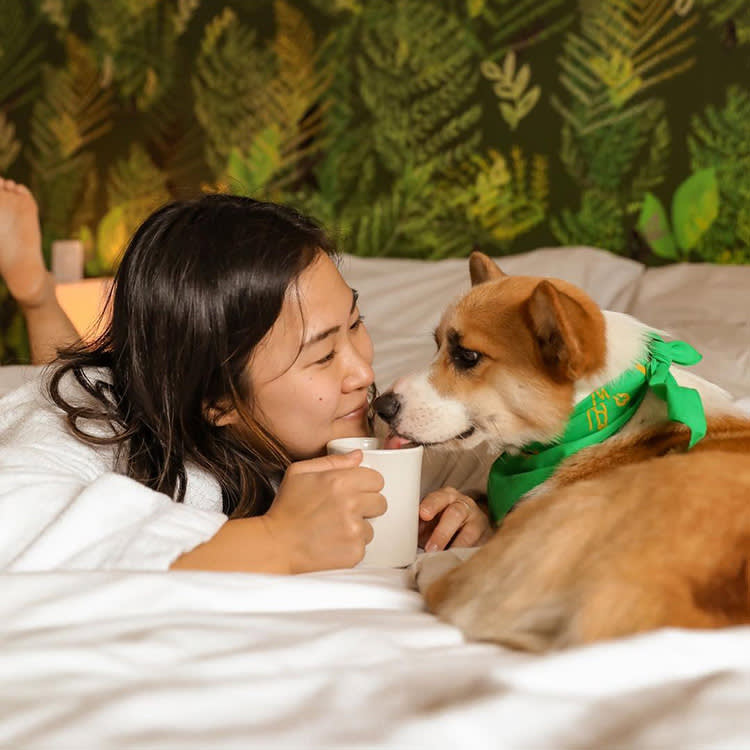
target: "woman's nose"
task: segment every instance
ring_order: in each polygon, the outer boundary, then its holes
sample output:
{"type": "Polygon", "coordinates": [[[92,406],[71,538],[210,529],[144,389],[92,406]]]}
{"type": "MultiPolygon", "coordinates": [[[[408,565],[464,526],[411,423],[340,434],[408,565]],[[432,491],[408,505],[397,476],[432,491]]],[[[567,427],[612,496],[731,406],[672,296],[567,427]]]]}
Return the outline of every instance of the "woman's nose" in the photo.
{"type": "Polygon", "coordinates": [[[351,355],[348,364],[348,372],[344,380],[343,390],[347,391],[356,390],[369,387],[374,381],[374,371],[372,367],[372,346],[370,345],[361,350],[353,346],[351,348],[351,355]]]}

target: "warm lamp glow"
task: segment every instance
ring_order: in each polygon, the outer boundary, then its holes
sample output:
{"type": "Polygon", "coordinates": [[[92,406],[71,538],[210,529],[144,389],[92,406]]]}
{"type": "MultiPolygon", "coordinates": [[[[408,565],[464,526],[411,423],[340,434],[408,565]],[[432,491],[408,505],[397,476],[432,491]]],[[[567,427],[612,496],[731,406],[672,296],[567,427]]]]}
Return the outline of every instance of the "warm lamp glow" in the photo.
{"type": "Polygon", "coordinates": [[[112,283],[111,277],[85,279],[80,281],[65,283],[57,283],[56,288],[56,295],[59,303],[82,338],[90,340],[96,337],[102,330],[105,321],[98,321],[112,283]]]}

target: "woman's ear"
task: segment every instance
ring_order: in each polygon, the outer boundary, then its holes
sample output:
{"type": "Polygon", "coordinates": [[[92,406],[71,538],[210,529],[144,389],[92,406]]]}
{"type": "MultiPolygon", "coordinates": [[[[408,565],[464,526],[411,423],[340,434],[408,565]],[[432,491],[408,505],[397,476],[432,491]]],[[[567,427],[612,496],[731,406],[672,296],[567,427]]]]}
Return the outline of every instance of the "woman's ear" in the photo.
{"type": "Polygon", "coordinates": [[[239,416],[236,410],[232,407],[222,407],[215,405],[211,406],[204,406],[203,413],[206,420],[215,427],[224,427],[235,423],[239,420],[239,416]]]}

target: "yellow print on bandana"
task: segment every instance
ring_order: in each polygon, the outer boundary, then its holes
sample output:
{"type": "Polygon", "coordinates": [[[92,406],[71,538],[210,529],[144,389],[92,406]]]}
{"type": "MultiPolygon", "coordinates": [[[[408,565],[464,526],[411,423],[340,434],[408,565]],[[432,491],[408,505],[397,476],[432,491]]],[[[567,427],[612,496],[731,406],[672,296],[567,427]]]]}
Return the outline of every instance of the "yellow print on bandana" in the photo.
{"type": "Polygon", "coordinates": [[[587,416],[590,431],[600,430],[607,426],[608,422],[608,413],[606,403],[602,403],[587,410],[587,416]]]}
{"type": "Polygon", "coordinates": [[[606,389],[600,389],[591,393],[592,407],[586,411],[589,427],[589,431],[599,431],[608,425],[608,411],[606,402],[610,397],[606,389]]]}

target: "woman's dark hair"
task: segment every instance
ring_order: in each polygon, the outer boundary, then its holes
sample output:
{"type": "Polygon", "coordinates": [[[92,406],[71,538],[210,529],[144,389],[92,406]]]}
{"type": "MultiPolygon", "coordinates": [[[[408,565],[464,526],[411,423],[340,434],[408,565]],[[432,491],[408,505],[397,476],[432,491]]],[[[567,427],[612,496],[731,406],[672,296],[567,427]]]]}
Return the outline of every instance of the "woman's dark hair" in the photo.
{"type": "Polygon", "coordinates": [[[123,255],[107,305],[109,321],[103,333],[92,343],[82,342],[60,353],[49,383],[50,398],[65,412],[73,433],[89,444],[115,444],[128,476],[181,502],[186,497],[186,463],[190,462],[210,472],[222,487],[223,511],[233,517],[263,514],[274,498],[270,478],[281,475],[291,460],[282,445],[251,416],[252,393],[246,366],[256,346],[276,321],[289,288],[320,252],[335,255],[330,240],[316,222],[288,207],[232,195],[210,194],[193,200],[172,202],[151,214],[135,233],[123,255]],[[75,404],[61,393],[61,380],[69,371],[94,399],[93,404],[75,404]],[[239,417],[231,426],[216,426],[216,415],[235,409],[239,417]],[[96,430],[96,436],[81,423],[91,421],[111,427],[112,433],[96,430]],[[91,368],[110,368],[106,374],[91,368]]]}

